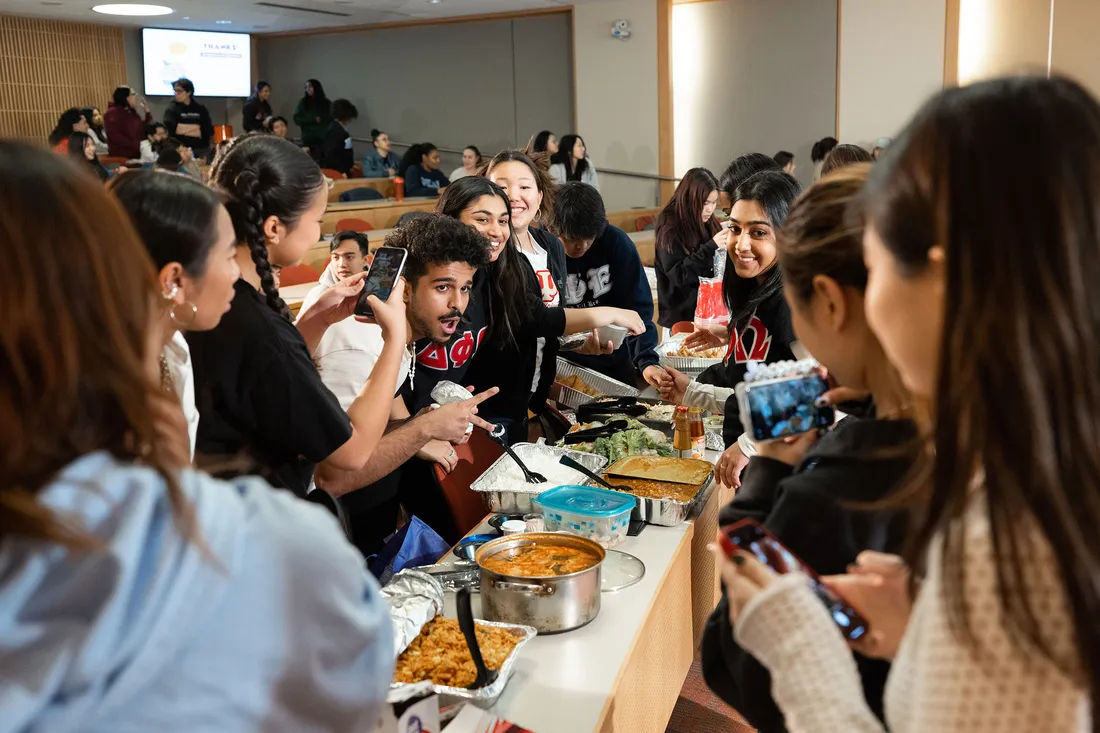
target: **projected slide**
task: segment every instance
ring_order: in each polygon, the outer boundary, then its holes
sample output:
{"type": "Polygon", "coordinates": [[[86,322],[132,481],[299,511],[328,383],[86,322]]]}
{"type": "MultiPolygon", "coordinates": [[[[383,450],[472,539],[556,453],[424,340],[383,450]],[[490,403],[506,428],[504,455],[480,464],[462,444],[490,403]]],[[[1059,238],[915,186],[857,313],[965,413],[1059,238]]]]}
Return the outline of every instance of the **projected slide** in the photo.
{"type": "Polygon", "coordinates": [[[250,39],[249,34],[170,30],[145,28],[143,32],[143,45],[145,94],[151,96],[172,96],[172,81],[182,77],[190,79],[195,84],[195,97],[248,97],[251,92],[251,62],[250,39]]]}

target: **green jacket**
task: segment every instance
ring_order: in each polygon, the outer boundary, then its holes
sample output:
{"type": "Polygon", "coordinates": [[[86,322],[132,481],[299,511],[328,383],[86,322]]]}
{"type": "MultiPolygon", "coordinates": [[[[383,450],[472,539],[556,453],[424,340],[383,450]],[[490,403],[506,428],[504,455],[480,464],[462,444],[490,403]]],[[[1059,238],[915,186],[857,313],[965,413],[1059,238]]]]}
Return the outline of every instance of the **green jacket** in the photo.
{"type": "Polygon", "coordinates": [[[328,128],[332,120],[330,109],[331,104],[326,102],[325,107],[319,112],[306,110],[301,99],[297,105],[293,117],[294,121],[301,129],[303,145],[319,151],[328,128]],[[319,116],[320,121],[316,121],[319,116]]]}

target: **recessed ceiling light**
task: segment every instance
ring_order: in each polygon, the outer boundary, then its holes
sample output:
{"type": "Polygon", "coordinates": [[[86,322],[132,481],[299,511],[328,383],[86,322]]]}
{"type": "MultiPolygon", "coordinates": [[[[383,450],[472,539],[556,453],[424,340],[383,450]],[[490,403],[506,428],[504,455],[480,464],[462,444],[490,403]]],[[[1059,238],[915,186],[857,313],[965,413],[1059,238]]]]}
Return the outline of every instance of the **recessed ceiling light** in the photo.
{"type": "Polygon", "coordinates": [[[429,3],[435,5],[437,5],[441,3],[441,0],[428,0],[429,3]]]}
{"type": "Polygon", "coordinates": [[[230,24],[233,22],[230,20],[216,20],[215,23],[221,25],[230,24]]]}
{"type": "Polygon", "coordinates": [[[108,4],[93,6],[92,10],[98,13],[110,15],[127,16],[157,16],[170,14],[175,11],[171,8],[159,5],[137,4],[108,4]]]}

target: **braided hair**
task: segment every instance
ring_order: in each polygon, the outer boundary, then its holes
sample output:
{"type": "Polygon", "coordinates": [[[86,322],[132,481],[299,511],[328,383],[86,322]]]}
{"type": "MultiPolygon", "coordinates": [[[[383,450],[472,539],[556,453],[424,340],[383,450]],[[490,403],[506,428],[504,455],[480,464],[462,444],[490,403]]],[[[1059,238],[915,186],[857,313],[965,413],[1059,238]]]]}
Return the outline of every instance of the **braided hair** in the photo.
{"type": "Polygon", "coordinates": [[[239,243],[249,248],[268,306],[288,320],[292,320],[291,312],[279,294],[274,275],[268,256],[267,239],[263,229],[264,221],[274,215],[289,230],[293,229],[325,181],[318,165],[297,146],[285,139],[268,135],[251,135],[239,139],[221,149],[211,172],[211,184],[232,196],[227,205],[239,243]]]}

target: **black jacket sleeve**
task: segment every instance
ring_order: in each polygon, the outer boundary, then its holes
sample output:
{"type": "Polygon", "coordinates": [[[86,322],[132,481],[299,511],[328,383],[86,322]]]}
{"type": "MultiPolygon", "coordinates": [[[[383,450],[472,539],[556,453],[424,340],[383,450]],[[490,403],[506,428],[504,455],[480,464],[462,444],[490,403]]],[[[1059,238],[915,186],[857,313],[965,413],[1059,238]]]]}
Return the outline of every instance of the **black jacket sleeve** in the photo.
{"type": "Polygon", "coordinates": [[[179,105],[173,102],[169,104],[164,114],[163,121],[166,131],[170,137],[175,136],[179,121],[179,105]]]}
{"type": "Polygon", "coordinates": [[[200,111],[200,119],[201,141],[204,146],[209,146],[213,137],[214,129],[208,108],[204,105],[199,105],[200,111]]]}
{"type": "Polygon", "coordinates": [[[663,302],[667,297],[672,298],[676,292],[688,286],[693,287],[697,286],[699,277],[713,277],[713,260],[719,246],[712,239],[708,239],[690,254],[686,254],[682,248],[674,247],[670,251],[659,247],[655,253],[658,268],[664,273],[670,293],[659,292],[659,302],[663,302]]]}
{"type": "Polygon", "coordinates": [[[244,106],[242,110],[242,126],[245,132],[250,132],[263,129],[263,120],[257,120],[257,116],[260,111],[260,101],[254,98],[248,101],[244,106]]]}
{"type": "Polygon", "coordinates": [[[660,360],[656,352],[658,341],[656,327],[653,321],[653,299],[648,279],[636,247],[624,232],[616,243],[612,268],[614,273],[613,302],[626,310],[633,310],[640,316],[646,329],[644,333],[626,338],[623,345],[627,349],[634,368],[639,375],[649,366],[659,364],[660,360]]]}
{"type": "Polygon", "coordinates": [[[326,132],[322,145],[321,167],[340,171],[346,175],[354,164],[354,154],[349,155],[346,146],[346,141],[349,137],[347,132],[339,123],[333,122],[326,132]]]}
{"type": "MultiPolygon", "coordinates": [[[[733,502],[719,513],[722,526],[748,517],[760,522],[820,575],[843,573],[862,550],[897,551],[904,537],[904,523],[896,512],[861,511],[845,508],[838,502],[845,497],[859,501],[860,487],[868,493],[862,498],[883,497],[902,475],[906,464],[888,460],[870,460],[849,454],[808,456],[797,472],[777,461],[754,456],[746,469],[744,482],[733,502]]],[[[763,733],[785,730],[782,714],[771,697],[769,675],[766,669],[735,642],[727,602],[724,595],[706,625],[701,650],[704,677],[709,687],[763,733]]],[[[882,697],[889,664],[856,655],[867,701],[878,717],[883,717],[882,697]]]]}

